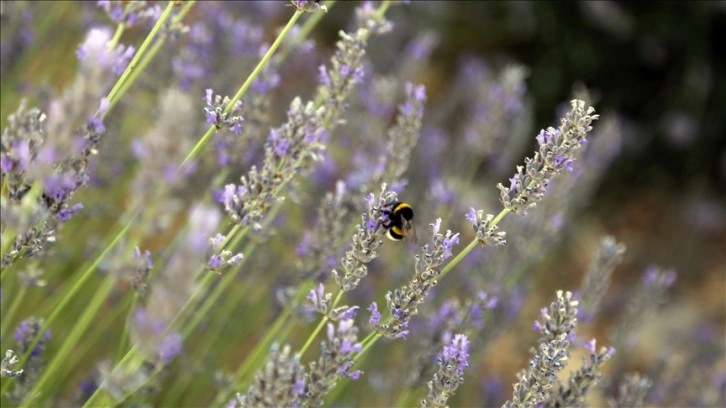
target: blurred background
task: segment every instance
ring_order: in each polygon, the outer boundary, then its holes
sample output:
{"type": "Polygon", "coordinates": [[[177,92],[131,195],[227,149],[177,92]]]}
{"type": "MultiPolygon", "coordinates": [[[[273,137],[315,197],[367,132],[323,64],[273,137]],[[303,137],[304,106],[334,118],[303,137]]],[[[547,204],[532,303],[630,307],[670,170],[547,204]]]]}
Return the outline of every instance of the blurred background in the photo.
{"type": "MultiPolygon", "coordinates": [[[[602,117],[594,126],[596,134],[607,116],[615,118],[622,143],[589,194],[573,211],[567,228],[560,231],[532,271],[518,317],[482,352],[452,405],[478,405],[485,395],[487,403],[500,404],[510,396],[515,371],[527,365],[528,351],[538,336],[530,330],[539,310],[553,299],[555,290],[577,288],[602,235],[609,234],[628,247],[603,304],[602,319],[582,329],[606,346],[617,306],[628,300],[628,289],[638,285],[648,264],[674,269],[678,276],[657,313],[642,322],[642,333],[624,370],[638,370],[646,374],[658,371],[666,353],[683,352],[680,362],[712,357],[726,380],[726,359],[722,347],[726,337],[726,51],[726,1],[642,2],[594,1],[541,2],[413,1],[408,5],[392,8],[386,16],[395,24],[392,34],[371,40],[369,55],[375,72],[395,73],[404,49],[421,35],[431,33],[431,55],[411,71],[414,77],[398,79],[426,84],[430,106],[444,106],[425,118],[424,135],[443,131],[445,143],[466,148],[466,133],[456,126],[465,120],[466,98],[455,86],[465,67],[486,65],[485,72],[497,73],[517,63],[527,95],[521,99],[528,118],[517,123],[517,133],[529,135],[499,164],[496,152],[481,162],[465,161],[472,183],[455,189],[460,202],[449,207],[453,213],[448,229],[465,230],[463,211],[471,205],[496,214],[496,182],[506,182],[518,164],[536,148],[534,137],[541,128],[556,124],[564,104],[575,95],[586,95],[602,117]]],[[[21,95],[41,101],[48,88],[63,87],[75,74],[75,50],[90,25],[104,22],[102,12],[84,2],[58,4],[3,1],[0,118],[14,111],[21,95]]],[[[459,181],[457,148],[440,165],[446,177],[429,174],[424,147],[413,153],[406,199],[419,205],[423,226],[447,205],[430,208],[425,195],[433,180],[459,181]]],[[[358,2],[338,1],[312,34],[325,62],[339,30],[350,26],[358,2]]],[[[279,119],[293,94],[310,91],[316,79],[315,67],[302,58],[281,74],[282,90],[275,95],[279,119]],[[295,84],[290,74],[300,67],[311,83],[295,84]]],[[[261,13],[274,7],[257,5],[251,8],[268,17],[265,38],[274,39],[273,29],[288,20],[290,8],[261,13]]],[[[153,119],[140,114],[123,123],[123,115],[109,126],[130,134],[153,119]]],[[[340,163],[328,172],[356,170],[353,160],[344,167],[345,148],[331,149],[331,157],[340,163]]],[[[153,82],[146,81],[136,95],[141,106],[152,106],[153,82]]],[[[405,348],[386,343],[380,352],[399,362],[406,359],[405,348]]],[[[372,364],[368,381],[375,387],[387,391],[385,378],[372,364]]],[[[352,405],[366,394],[366,387],[351,387],[344,403],[352,405]]],[[[126,44],[136,44],[146,32],[137,26],[122,38],[126,44]]],[[[315,213],[315,204],[275,223],[280,230],[296,216],[315,213]]],[[[249,2],[230,3],[227,7],[236,15],[244,16],[249,2]]],[[[250,264],[271,269],[278,260],[261,259],[250,264]]],[[[203,1],[189,18],[204,21],[203,1]]],[[[449,278],[466,282],[464,267],[449,278]]],[[[401,253],[386,246],[383,258],[401,253]]],[[[372,405],[386,405],[391,401],[380,396],[372,405]]],[[[724,379],[712,387],[726,393],[724,379]]],[[[265,294],[273,293],[276,282],[265,286],[265,294]]],[[[299,235],[287,234],[281,240],[299,240],[299,235]]],[[[357,134],[341,135],[342,140],[355,140],[357,134]]],[[[368,288],[379,293],[391,284],[368,288]]],[[[660,399],[656,405],[671,406],[672,401],[660,399]]],[[[381,276],[371,273],[374,281],[381,284],[381,276]]],[[[251,345],[238,345],[239,354],[251,345]]],[[[593,405],[605,404],[603,399],[594,399],[593,405]]],[[[327,191],[331,183],[314,191],[327,191]]]]}

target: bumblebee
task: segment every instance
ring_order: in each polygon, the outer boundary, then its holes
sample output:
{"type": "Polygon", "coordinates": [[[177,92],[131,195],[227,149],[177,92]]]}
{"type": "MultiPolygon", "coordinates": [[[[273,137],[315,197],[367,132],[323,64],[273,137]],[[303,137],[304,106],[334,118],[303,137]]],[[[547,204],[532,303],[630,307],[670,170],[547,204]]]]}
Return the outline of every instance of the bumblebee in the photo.
{"type": "Polygon", "coordinates": [[[389,221],[382,226],[387,230],[386,235],[389,239],[397,241],[405,239],[415,243],[416,241],[416,236],[413,222],[414,212],[412,208],[408,203],[402,202],[394,202],[387,207],[390,207],[383,210],[388,217],[389,221]]]}

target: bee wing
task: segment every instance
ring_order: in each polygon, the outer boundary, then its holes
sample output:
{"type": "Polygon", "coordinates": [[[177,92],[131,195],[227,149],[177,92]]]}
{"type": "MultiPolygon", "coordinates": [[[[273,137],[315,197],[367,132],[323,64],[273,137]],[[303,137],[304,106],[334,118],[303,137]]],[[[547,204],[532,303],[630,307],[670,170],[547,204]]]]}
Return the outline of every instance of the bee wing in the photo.
{"type": "Polygon", "coordinates": [[[404,220],[404,227],[403,229],[405,234],[406,240],[411,242],[415,244],[417,243],[417,239],[415,227],[414,223],[411,221],[404,220]]]}

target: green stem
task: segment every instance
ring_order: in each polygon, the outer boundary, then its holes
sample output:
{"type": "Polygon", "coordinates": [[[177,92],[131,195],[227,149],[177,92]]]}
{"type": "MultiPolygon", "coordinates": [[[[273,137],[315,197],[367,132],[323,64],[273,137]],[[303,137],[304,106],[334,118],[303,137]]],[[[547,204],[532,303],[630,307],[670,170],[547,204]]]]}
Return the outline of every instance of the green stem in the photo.
{"type": "Polygon", "coordinates": [[[412,388],[406,388],[399,396],[393,406],[398,407],[402,407],[407,406],[410,397],[412,393],[412,388]]]}
{"type": "Polygon", "coordinates": [[[12,303],[11,304],[6,315],[2,317],[2,321],[0,324],[0,334],[2,335],[6,334],[8,329],[8,325],[13,322],[14,315],[22,301],[27,291],[27,287],[21,283],[20,289],[18,293],[14,294],[12,303]]]}
{"type": "MultiPolygon", "coordinates": [[[[52,310],[49,316],[45,319],[44,323],[30,346],[20,360],[20,366],[24,365],[30,356],[31,351],[36,347],[43,335],[55,320],[65,308],[70,301],[76,297],[76,295],[93,274],[96,268],[105,257],[121,238],[127,232],[131,225],[135,216],[133,216],[99,255],[83,272],[70,289],[66,292],[57,305],[52,310]]],[[[2,396],[6,393],[12,378],[6,380],[2,388],[2,396]]],[[[69,344],[68,338],[64,340],[64,345],[69,344]]],[[[59,361],[58,356],[52,362],[59,361]]]]}
{"type": "Polygon", "coordinates": [[[319,323],[310,335],[302,347],[299,352],[300,356],[302,357],[319,333],[328,321],[329,318],[326,314],[320,321],[319,323]]]}
{"type": "MultiPolygon", "coordinates": [[[[245,93],[262,70],[267,64],[279,46],[300,17],[302,13],[301,11],[296,11],[271,46],[240,88],[230,101],[224,111],[225,115],[230,113],[236,104],[245,93]]],[[[183,161],[179,168],[184,167],[191,160],[197,156],[201,150],[207,143],[215,131],[215,126],[210,126],[206,133],[202,136],[183,161]]]]}
{"type": "Polygon", "coordinates": [[[110,41],[109,40],[108,47],[111,49],[115,48],[119,41],[125,29],[125,25],[123,23],[119,23],[121,24],[118,24],[115,32],[114,35],[110,41]]]}
{"type": "MultiPolygon", "coordinates": [[[[90,324],[93,318],[100,307],[115,284],[115,279],[109,275],[104,280],[100,287],[96,291],[94,297],[85,309],[79,320],[68,335],[64,337],[60,348],[43,372],[41,376],[34,385],[28,397],[22,403],[21,408],[27,407],[31,404],[33,395],[39,394],[45,384],[52,379],[59,381],[63,380],[62,376],[54,376],[57,370],[65,364],[72,349],[76,347],[81,336],[90,324]]],[[[41,329],[40,333],[46,332],[41,329]]]]}
{"type": "MultiPolygon", "coordinates": [[[[165,39],[161,38],[153,44],[151,48],[147,52],[143,54],[142,58],[138,64],[136,69],[133,70],[128,77],[120,86],[114,99],[109,101],[109,106],[108,111],[112,110],[125,94],[141,73],[145,70],[148,65],[154,58],[165,43],[165,39]]],[[[181,21],[191,10],[195,2],[194,0],[184,3],[182,10],[172,19],[176,22],[181,21]]]]}
{"type": "MultiPolygon", "coordinates": [[[[150,45],[165,22],[169,17],[174,6],[174,2],[170,1],[151,31],[137,51],[129,64],[106,98],[109,103],[115,103],[119,90],[123,84],[129,77],[131,73],[135,70],[140,59],[150,45]]],[[[103,113],[102,118],[106,116],[107,111],[103,113]]]]}
{"type": "MultiPolygon", "coordinates": [[[[131,316],[134,312],[139,297],[137,293],[134,293],[129,307],[127,316],[124,320],[124,325],[123,330],[120,335],[120,339],[119,344],[117,350],[116,357],[114,361],[120,359],[124,350],[125,350],[127,346],[129,326],[129,323],[131,319],[131,316]]],[[[124,298],[128,300],[128,297],[124,298]]],[[[117,308],[121,308],[118,305],[117,308]]]]}

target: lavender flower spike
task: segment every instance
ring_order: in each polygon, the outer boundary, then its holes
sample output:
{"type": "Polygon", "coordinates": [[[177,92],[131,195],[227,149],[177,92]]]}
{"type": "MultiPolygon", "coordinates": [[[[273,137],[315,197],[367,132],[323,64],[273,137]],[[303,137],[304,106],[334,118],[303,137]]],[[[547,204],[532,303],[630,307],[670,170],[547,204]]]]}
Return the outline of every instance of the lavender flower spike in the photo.
{"type": "Polygon", "coordinates": [[[383,227],[386,223],[386,214],[382,210],[398,200],[396,193],[387,190],[387,186],[384,182],[377,200],[371,192],[366,198],[369,210],[361,215],[361,223],[356,226],[356,232],[352,240],[351,249],[346,252],[340,263],[340,271],[333,269],[332,274],[338,284],[345,291],[352,291],[368,273],[367,264],[378,256],[377,250],[382,244],[382,237],[385,231],[383,227]]]}
{"type": "Polygon", "coordinates": [[[596,341],[593,339],[585,345],[589,352],[589,358],[583,358],[583,366],[578,370],[571,374],[566,385],[560,384],[555,392],[550,393],[548,397],[544,403],[544,407],[550,408],[565,407],[579,407],[584,406],[585,396],[588,390],[597,383],[602,376],[600,370],[604,363],[611,358],[614,353],[614,349],[602,347],[600,350],[596,350],[596,341]]]}
{"type": "Polygon", "coordinates": [[[328,342],[321,343],[321,355],[318,360],[310,363],[304,398],[304,406],[317,406],[322,405],[323,399],[336,384],[337,379],[347,377],[354,380],[359,378],[362,372],[358,370],[351,371],[354,356],[362,350],[362,346],[357,337],[358,329],[355,325],[353,319],[339,320],[337,327],[329,323],[327,332],[328,342]]]}
{"type": "Polygon", "coordinates": [[[305,369],[299,360],[299,356],[290,356],[290,348],[287,344],[280,350],[279,346],[274,343],[268,363],[256,374],[253,382],[245,395],[238,394],[236,404],[227,406],[240,407],[290,407],[302,405],[302,398],[305,388],[305,369]]]}
{"type": "Polygon", "coordinates": [[[421,407],[426,408],[440,408],[447,407],[447,402],[461,383],[463,383],[463,371],[468,365],[470,343],[466,335],[462,334],[456,334],[448,345],[444,347],[442,356],[438,359],[439,367],[437,372],[433,375],[433,379],[428,384],[428,397],[422,401],[421,407]]]}
{"type": "Polygon", "coordinates": [[[497,186],[500,191],[500,201],[506,209],[517,214],[525,215],[528,209],[533,207],[543,198],[547,185],[553,177],[564,169],[572,170],[572,166],[579,149],[586,141],[586,134],[592,130],[591,123],[600,117],[595,112],[594,108],[586,106],[585,102],[580,100],[571,100],[571,110],[562,118],[559,129],[550,128],[541,131],[537,138],[539,145],[539,151],[534,153],[534,158],[525,158],[525,166],[517,166],[517,172],[510,180],[510,186],[506,187],[500,183],[497,186]]]}
{"type": "Polygon", "coordinates": [[[534,355],[529,362],[528,369],[520,371],[517,375],[518,381],[514,386],[513,399],[504,404],[504,408],[523,407],[533,407],[544,400],[557,380],[557,375],[565,366],[570,354],[568,349],[569,345],[568,337],[573,333],[577,320],[577,310],[578,302],[572,299],[572,293],[558,291],[556,300],[552,302],[549,308],[542,309],[541,319],[534,325],[542,334],[537,348],[530,350],[534,355]]]}
{"type": "Polygon", "coordinates": [[[265,145],[265,160],[260,171],[254,165],[247,175],[242,177],[239,185],[230,184],[225,187],[221,200],[233,221],[245,226],[252,225],[256,228],[272,206],[283,198],[282,189],[299,171],[300,163],[306,160],[319,160],[324,146],[318,141],[325,131],[322,124],[325,112],[324,108],[316,108],[311,101],[306,106],[296,97],[291,104],[288,114],[288,122],[277,129],[272,129],[265,145]]]}
{"type": "Polygon", "coordinates": [[[420,253],[416,255],[415,268],[415,273],[412,279],[404,287],[396,289],[392,292],[388,292],[386,296],[387,306],[391,315],[390,322],[375,324],[375,329],[385,336],[391,338],[405,338],[408,333],[408,325],[411,318],[418,313],[417,307],[423,302],[431,289],[437,284],[441,271],[439,267],[443,264],[445,260],[451,257],[453,246],[459,243],[459,233],[454,234],[449,230],[444,234],[440,233],[441,219],[437,219],[435,223],[431,224],[433,231],[433,239],[431,251],[428,243],[422,247],[420,253]]]}

